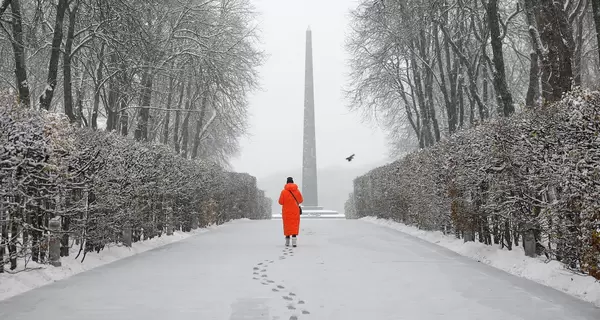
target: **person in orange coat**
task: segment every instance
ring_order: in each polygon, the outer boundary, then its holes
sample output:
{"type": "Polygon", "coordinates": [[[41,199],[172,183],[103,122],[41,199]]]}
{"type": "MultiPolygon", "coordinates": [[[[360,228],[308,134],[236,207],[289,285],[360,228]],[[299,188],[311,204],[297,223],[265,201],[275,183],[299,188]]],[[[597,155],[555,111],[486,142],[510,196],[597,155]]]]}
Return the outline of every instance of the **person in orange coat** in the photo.
{"type": "Polygon", "coordinates": [[[290,236],[292,239],[292,246],[297,247],[297,236],[299,232],[300,216],[300,209],[299,204],[303,203],[303,197],[298,187],[294,182],[292,177],[288,177],[286,184],[281,192],[279,199],[279,204],[282,205],[282,212],[283,228],[286,241],[284,245],[289,246],[290,244],[290,236]]]}

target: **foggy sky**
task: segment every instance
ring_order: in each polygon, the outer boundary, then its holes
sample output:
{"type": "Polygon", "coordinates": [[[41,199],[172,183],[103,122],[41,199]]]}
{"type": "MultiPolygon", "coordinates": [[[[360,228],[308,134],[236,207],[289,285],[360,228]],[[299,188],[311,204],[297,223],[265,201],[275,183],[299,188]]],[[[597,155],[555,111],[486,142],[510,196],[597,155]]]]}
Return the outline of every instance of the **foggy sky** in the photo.
{"type": "Polygon", "coordinates": [[[241,155],[230,162],[236,171],[247,172],[260,178],[274,173],[302,167],[302,160],[305,32],[309,24],[312,31],[314,68],[316,132],[317,138],[317,160],[319,168],[341,165],[365,164],[384,161],[388,156],[384,136],[377,127],[362,122],[360,115],[349,111],[342,90],[347,81],[346,53],[344,47],[345,36],[348,32],[349,9],[356,6],[357,0],[305,0],[299,1],[277,0],[253,0],[252,2],[261,14],[259,27],[262,35],[262,47],[268,55],[268,60],[260,70],[262,90],[253,94],[250,99],[250,124],[249,135],[241,140],[241,155]],[[355,162],[347,163],[344,158],[356,152],[355,162]]]}

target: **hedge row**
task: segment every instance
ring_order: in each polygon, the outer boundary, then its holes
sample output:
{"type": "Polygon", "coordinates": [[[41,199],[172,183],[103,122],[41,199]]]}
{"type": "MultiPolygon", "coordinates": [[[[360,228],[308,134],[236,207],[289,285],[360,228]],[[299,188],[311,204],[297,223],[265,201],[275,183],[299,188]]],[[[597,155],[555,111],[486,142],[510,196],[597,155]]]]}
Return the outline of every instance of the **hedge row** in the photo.
{"type": "Polygon", "coordinates": [[[528,256],[544,255],[549,259],[561,260],[568,267],[591,275],[600,279],[600,92],[575,91],[555,105],[527,111],[507,119],[497,119],[471,129],[458,132],[449,139],[433,147],[415,152],[398,161],[373,170],[354,180],[354,191],[346,204],[348,216],[357,218],[371,216],[390,219],[424,229],[451,232],[468,241],[478,241],[489,245],[498,244],[509,249],[522,244],[528,256]]]}
{"type": "Polygon", "coordinates": [[[50,240],[60,237],[60,256],[68,255],[70,246],[77,245],[82,262],[87,252],[102,250],[108,243],[129,243],[156,237],[177,230],[187,231],[196,228],[240,218],[267,219],[271,217],[270,202],[257,187],[255,178],[247,174],[226,172],[218,165],[200,161],[185,160],[162,145],[138,143],[111,133],[72,128],[62,115],[17,109],[5,98],[0,104],[0,272],[4,272],[6,263],[11,270],[30,260],[42,263],[48,262],[48,245],[50,240]],[[60,222],[60,230],[52,231],[49,224],[51,220],[60,222]]]}

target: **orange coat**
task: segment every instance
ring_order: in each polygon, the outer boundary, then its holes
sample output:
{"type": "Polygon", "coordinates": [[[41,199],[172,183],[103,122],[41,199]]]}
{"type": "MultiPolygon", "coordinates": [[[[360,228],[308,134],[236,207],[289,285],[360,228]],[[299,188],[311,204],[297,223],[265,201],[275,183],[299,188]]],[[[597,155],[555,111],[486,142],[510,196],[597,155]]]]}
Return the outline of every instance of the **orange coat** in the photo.
{"type": "Polygon", "coordinates": [[[298,235],[299,231],[300,218],[300,214],[298,204],[303,203],[303,198],[301,193],[298,187],[295,183],[287,183],[284,188],[281,192],[279,199],[279,204],[282,205],[282,216],[284,232],[284,236],[298,235]],[[294,198],[295,195],[296,201],[294,198]],[[298,202],[297,204],[296,199],[298,202]]]}

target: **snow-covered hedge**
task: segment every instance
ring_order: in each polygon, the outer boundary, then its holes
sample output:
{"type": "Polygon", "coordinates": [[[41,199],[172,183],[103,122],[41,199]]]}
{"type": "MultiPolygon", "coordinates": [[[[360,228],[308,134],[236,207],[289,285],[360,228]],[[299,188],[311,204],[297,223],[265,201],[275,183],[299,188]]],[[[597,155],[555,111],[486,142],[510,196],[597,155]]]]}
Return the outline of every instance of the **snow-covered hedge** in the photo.
{"type": "Polygon", "coordinates": [[[555,105],[525,112],[509,118],[497,119],[471,129],[458,132],[449,139],[429,148],[415,152],[398,161],[373,170],[354,180],[354,191],[347,204],[353,217],[375,216],[417,226],[422,229],[452,232],[468,241],[476,240],[488,244],[496,243],[509,248],[521,244],[529,256],[542,255],[560,261],[573,270],[582,271],[600,279],[600,92],[575,91],[555,105]]]}
{"type": "Polygon", "coordinates": [[[236,218],[265,219],[270,217],[270,206],[262,191],[257,189],[256,179],[248,174],[231,173],[214,164],[183,159],[162,145],[138,143],[112,133],[72,128],[63,115],[19,109],[7,98],[0,98],[0,272],[4,271],[5,263],[12,269],[30,260],[45,263],[48,259],[48,243],[51,238],[61,238],[61,255],[68,255],[68,247],[77,243],[82,260],[89,251],[100,251],[109,243],[129,243],[151,238],[177,230],[187,231],[212,224],[220,224],[236,218]],[[57,232],[50,232],[48,220],[59,217],[62,229],[57,232]]]}

